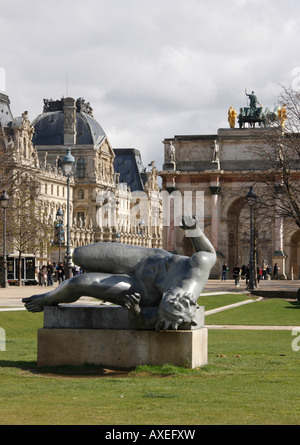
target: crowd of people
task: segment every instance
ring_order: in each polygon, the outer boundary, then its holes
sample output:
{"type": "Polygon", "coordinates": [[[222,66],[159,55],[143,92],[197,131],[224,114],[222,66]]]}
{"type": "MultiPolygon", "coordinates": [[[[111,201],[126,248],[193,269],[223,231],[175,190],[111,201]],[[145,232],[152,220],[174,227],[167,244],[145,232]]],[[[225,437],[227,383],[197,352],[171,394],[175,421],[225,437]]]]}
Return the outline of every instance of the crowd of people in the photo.
{"type": "MultiPolygon", "coordinates": [[[[258,284],[260,280],[279,279],[279,270],[278,263],[275,263],[273,269],[265,263],[265,259],[260,266],[256,266],[256,277],[258,284]]],[[[240,280],[245,280],[246,286],[249,282],[249,265],[244,265],[240,268],[237,263],[232,270],[233,278],[235,281],[235,285],[238,287],[240,283],[240,280]]],[[[222,268],[222,281],[226,281],[228,274],[228,267],[226,262],[224,262],[222,268]]]]}
{"type": "MultiPolygon", "coordinates": [[[[48,261],[47,264],[42,266],[39,271],[38,276],[40,286],[53,286],[54,282],[62,283],[65,279],[65,263],[60,260],[56,266],[55,262],[48,261]]],[[[257,284],[260,280],[275,279],[279,279],[279,270],[278,263],[274,264],[273,271],[269,265],[268,267],[264,259],[262,266],[257,266],[256,272],[257,276],[257,284]]],[[[239,286],[241,280],[245,280],[246,286],[249,282],[249,265],[244,265],[240,268],[238,264],[236,264],[232,271],[233,278],[237,287],[239,286]]],[[[224,262],[222,266],[222,273],[221,277],[222,281],[227,280],[229,270],[226,262],[224,262]]],[[[77,266],[74,265],[72,269],[73,276],[84,272],[77,266]]]]}
{"type": "MultiPolygon", "coordinates": [[[[39,286],[53,286],[54,282],[58,282],[60,285],[65,279],[65,262],[59,261],[57,265],[55,262],[47,261],[47,265],[43,265],[39,270],[38,276],[39,286]]],[[[75,265],[72,269],[73,276],[83,272],[79,267],[75,265]]]]}

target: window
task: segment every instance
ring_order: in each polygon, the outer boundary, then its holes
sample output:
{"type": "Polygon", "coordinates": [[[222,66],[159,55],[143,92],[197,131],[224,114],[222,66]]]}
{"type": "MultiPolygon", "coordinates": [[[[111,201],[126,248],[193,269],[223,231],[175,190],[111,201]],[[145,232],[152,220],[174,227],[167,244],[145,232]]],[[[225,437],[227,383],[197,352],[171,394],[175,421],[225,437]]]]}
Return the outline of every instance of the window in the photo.
{"type": "Polygon", "coordinates": [[[79,158],[77,162],[77,177],[80,178],[84,178],[86,175],[86,162],[83,158],[79,158]]]}
{"type": "Polygon", "coordinates": [[[78,199],[84,199],[84,190],[80,189],[79,191],[78,189],[78,199]]]}

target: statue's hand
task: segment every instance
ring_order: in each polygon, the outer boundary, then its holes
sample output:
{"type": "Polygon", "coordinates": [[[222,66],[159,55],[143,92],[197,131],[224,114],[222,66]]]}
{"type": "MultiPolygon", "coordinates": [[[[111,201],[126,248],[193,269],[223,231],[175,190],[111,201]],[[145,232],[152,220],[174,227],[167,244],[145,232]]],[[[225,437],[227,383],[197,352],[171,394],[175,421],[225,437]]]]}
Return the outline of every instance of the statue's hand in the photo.
{"type": "Polygon", "coordinates": [[[191,230],[195,229],[198,221],[197,222],[197,218],[190,215],[186,215],[182,218],[182,222],[180,225],[181,228],[185,230],[191,230]]]}
{"type": "Polygon", "coordinates": [[[202,231],[200,228],[199,223],[197,218],[190,215],[185,215],[182,220],[182,224],[179,226],[183,229],[186,230],[186,236],[189,237],[197,237],[202,236],[202,231]]]}
{"type": "Polygon", "coordinates": [[[140,303],[141,298],[140,294],[136,293],[132,294],[126,294],[124,298],[124,303],[125,307],[134,314],[138,315],[141,311],[139,303],[140,303]]]}

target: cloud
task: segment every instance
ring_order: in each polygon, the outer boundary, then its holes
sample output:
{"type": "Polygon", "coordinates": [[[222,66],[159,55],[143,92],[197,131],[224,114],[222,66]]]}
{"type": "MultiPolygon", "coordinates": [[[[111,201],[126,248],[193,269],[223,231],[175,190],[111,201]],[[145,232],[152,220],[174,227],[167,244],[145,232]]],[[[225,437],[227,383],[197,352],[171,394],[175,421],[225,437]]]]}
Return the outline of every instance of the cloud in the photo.
{"type": "Polygon", "coordinates": [[[92,104],[95,116],[106,132],[114,147],[133,147],[141,150],[145,165],[154,159],[159,169],[163,163],[163,139],[178,134],[196,134],[215,133],[220,126],[227,126],[227,110],[231,104],[238,108],[245,105],[244,89],[255,90],[260,101],[267,106],[273,106],[280,91],[280,84],[291,85],[293,69],[299,65],[299,3],[294,0],[281,1],[277,0],[233,0],[229,1],[177,0],[87,0],[83,2],[76,0],[28,0],[24,2],[14,0],[1,4],[0,26],[1,30],[1,66],[5,71],[7,93],[10,97],[13,114],[20,115],[26,108],[32,119],[42,112],[43,98],[60,98],[64,96],[83,97],[92,104]]]}

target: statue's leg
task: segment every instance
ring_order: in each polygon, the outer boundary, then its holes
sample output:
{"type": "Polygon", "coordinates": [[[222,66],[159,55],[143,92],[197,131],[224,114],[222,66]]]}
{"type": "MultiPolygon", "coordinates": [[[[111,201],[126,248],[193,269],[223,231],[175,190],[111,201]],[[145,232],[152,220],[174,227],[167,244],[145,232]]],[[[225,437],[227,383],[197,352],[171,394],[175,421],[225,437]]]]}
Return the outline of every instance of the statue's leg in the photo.
{"type": "Polygon", "coordinates": [[[25,303],[25,307],[31,312],[38,312],[43,311],[44,307],[47,306],[56,305],[60,303],[71,303],[76,301],[82,296],[90,296],[102,300],[109,301],[116,304],[122,304],[124,296],[128,291],[129,293],[137,291],[137,289],[133,289],[133,281],[128,275],[116,275],[97,273],[86,273],[77,275],[68,280],[65,280],[62,284],[52,291],[42,294],[34,295],[28,298],[21,300],[25,303]]]}
{"type": "Polygon", "coordinates": [[[115,274],[131,274],[135,271],[140,262],[154,255],[169,256],[170,254],[162,249],[155,249],[116,243],[96,243],[75,248],[72,256],[73,262],[79,266],[84,270],[88,272],[99,272],[115,274]]]}

